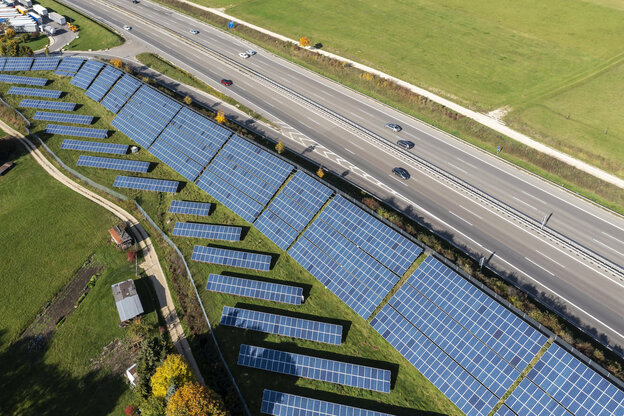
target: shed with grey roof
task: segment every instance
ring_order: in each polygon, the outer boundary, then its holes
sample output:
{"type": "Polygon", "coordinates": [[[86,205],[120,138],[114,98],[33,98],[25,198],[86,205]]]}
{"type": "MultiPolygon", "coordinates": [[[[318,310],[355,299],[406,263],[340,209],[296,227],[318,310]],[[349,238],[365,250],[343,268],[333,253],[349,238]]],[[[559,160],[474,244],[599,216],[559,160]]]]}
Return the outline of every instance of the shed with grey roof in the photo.
{"type": "Polygon", "coordinates": [[[128,278],[128,280],[118,283],[112,285],[112,289],[118,312],[121,321],[124,322],[130,320],[144,312],[141,302],[136,290],[134,280],[128,278]]]}

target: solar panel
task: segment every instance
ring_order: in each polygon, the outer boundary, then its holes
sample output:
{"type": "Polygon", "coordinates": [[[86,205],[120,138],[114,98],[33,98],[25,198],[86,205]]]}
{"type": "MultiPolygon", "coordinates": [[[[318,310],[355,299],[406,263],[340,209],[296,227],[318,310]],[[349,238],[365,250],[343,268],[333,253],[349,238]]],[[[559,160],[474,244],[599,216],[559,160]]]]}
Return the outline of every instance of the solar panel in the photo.
{"type": "Polygon", "coordinates": [[[0,57],[0,70],[3,70],[5,63],[7,58],[3,57],[0,57]]]}
{"type": "Polygon", "coordinates": [[[142,161],[109,158],[81,155],[77,162],[77,166],[96,167],[101,168],[127,171],[145,173],[149,170],[150,162],[142,161]]]}
{"type": "Polygon", "coordinates": [[[374,411],[308,398],[274,391],[265,389],[263,395],[261,407],[261,412],[267,414],[275,416],[391,416],[391,415],[374,411]]]}
{"type": "Polygon", "coordinates": [[[48,80],[44,78],[40,78],[21,76],[16,75],[0,74],[0,82],[9,83],[21,84],[39,86],[45,86],[48,80]]]}
{"type": "Polygon", "coordinates": [[[332,190],[302,171],[297,171],[281,191],[307,210],[313,212],[317,212],[327,201],[333,192],[332,190]]]}
{"type": "Polygon", "coordinates": [[[303,298],[303,288],[286,285],[255,280],[240,278],[214,274],[210,274],[207,283],[206,290],[216,292],[246,297],[296,305],[301,305],[303,298]]]}
{"type": "Polygon", "coordinates": [[[33,61],[33,57],[7,57],[3,71],[29,71],[32,65],[33,61]]]}
{"type": "Polygon", "coordinates": [[[206,224],[196,223],[178,222],[174,225],[173,234],[175,236],[192,237],[197,238],[217,240],[228,241],[240,241],[240,236],[243,229],[240,227],[206,224]]]}
{"type": "Polygon", "coordinates": [[[176,193],[179,187],[179,182],[175,181],[155,179],[149,178],[137,177],[117,176],[114,182],[113,186],[117,187],[135,189],[150,191],[163,192],[176,193]]]}
{"type": "Polygon", "coordinates": [[[336,345],[340,345],[342,341],[342,326],[339,325],[273,314],[232,307],[224,306],[221,318],[220,324],[245,329],[284,336],[336,345]]]}
{"type": "Polygon", "coordinates": [[[100,73],[86,91],[85,94],[93,100],[98,102],[102,100],[102,99],[117,80],[122,76],[123,72],[107,64],[104,69],[100,73]]]}
{"type": "Polygon", "coordinates": [[[361,209],[341,196],[336,196],[322,212],[320,218],[398,275],[403,275],[422,251],[420,247],[374,217],[361,209]]]}
{"type": "Polygon", "coordinates": [[[174,149],[161,139],[157,139],[149,148],[149,151],[155,156],[188,180],[193,181],[197,178],[203,169],[203,167],[187,156],[174,149]]]}
{"type": "Polygon", "coordinates": [[[32,71],[49,70],[56,70],[60,62],[61,58],[59,57],[39,57],[35,59],[31,68],[32,71]]]}
{"type": "Polygon", "coordinates": [[[283,250],[287,250],[297,237],[299,233],[282,220],[276,215],[274,213],[267,209],[259,217],[254,224],[256,228],[266,236],[280,248],[283,250]]]}
{"type": "Polygon", "coordinates": [[[35,108],[52,110],[67,111],[73,111],[77,103],[64,102],[56,101],[38,100],[32,99],[22,99],[19,105],[20,107],[29,108],[35,108]]]}
{"type": "Polygon", "coordinates": [[[51,134],[67,135],[71,136],[91,138],[104,139],[108,137],[108,131],[105,129],[99,129],[83,127],[70,126],[51,124],[47,124],[45,132],[51,134]]]}
{"type": "Polygon", "coordinates": [[[15,95],[20,95],[41,97],[50,98],[58,98],[62,95],[62,91],[54,90],[49,90],[32,88],[20,87],[10,87],[8,94],[15,95]]]}
{"type": "Polygon", "coordinates": [[[74,150],[86,151],[103,153],[116,154],[121,154],[119,155],[127,154],[129,146],[124,144],[108,143],[85,141],[81,140],[66,139],[62,142],[61,149],[74,150]]]}
{"type": "Polygon", "coordinates": [[[121,78],[110,90],[101,102],[104,107],[116,114],[128,100],[137,89],[141,86],[141,82],[134,78],[128,74],[124,74],[121,78]]]}
{"type": "Polygon", "coordinates": [[[84,90],[86,90],[98,74],[104,65],[103,63],[98,61],[88,60],[81,68],[69,83],[73,85],[84,90]]]}
{"type": "Polygon", "coordinates": [[[168,212],[181,214],[203,216],[208,216],[210,212],[211,207],[211,203],[195,202],[189,201],[173,200],[169,208],[168,212]]]}
{"type": "Polygon", "coordinates": [[[497,410],[497,411],[494,416],[517,416],[510,408],[504,405],[497,410]]]}
{"type": "MultiPolygon", "coordinates": [[[[525,416],[573,416],[568,411],[527,378],[524,378],[518,386],[514,390],[504,403],[514,412],[520,415],[525,416]]],[[[510,414],[515,416],[512,412],[510,414]]]]}
{"type": "Polygon", "coordinates": [[[270,255],[261,254],[203,246],[195,246],[192,255],[192,260],[202,262],[250,269],[262,271],[269,271],[272,259],[270,255]]]}
{"type": "Polygon", "coordinates": [[[83,115],[63,113],[58,113],[42,111],[37,111],[33,117],[34,120],[52,121],[69,123],[80,124],[91,124],[94,117],[89,115],[83,115]]]}
{"type": "Polygon", "coordinates": [[[68,57],[62,59],[57,68],[55,74],[59,75],[72,76],[79,70],[85,59],[73,57],[68,57]]]}
{"type": "Polygon", "coordinates": [[[238,359],[238,365],[305,378],[386,393],[390,392],[391,371],[387,370],[299,354],[241,344],[238,359]]]}

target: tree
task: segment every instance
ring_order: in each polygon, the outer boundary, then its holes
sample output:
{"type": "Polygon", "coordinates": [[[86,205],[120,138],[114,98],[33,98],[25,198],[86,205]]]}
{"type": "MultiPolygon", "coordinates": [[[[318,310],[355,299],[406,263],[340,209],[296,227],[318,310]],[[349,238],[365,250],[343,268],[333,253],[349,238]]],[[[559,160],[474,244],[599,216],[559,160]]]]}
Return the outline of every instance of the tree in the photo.
{"type": "Polygon", "coordinates": [[[135,389],[135,392],[138,397],[146,398],[151,396],[151,390],[150,381],[156,370],[162,363],[166,355],[165,345],[162,339],[154,337],[154,338],[143,341],[137,359],[137,378],[138,378],[135,389]]]}
{"type": "Polygon", "coordinates": [[[323,178],[325,174],[324,170],[323,170],[322,166],[320,166],[316,173],[319,178],[323,178]]]}
{"type": "Polygon", "coordinates": [[[278,154],[282,154],[285,150],[285,147],[282,141],[278,141],[275,147],[275,148],[278,153],[278,154]]]}
{"type": "Polygon", "coordinates": [[[173,381],[178,386],[182,386],[188,382],[194,380],[194,376],[188,364],[180,354],[170,354],[165,360],[161,366],[155,372],[151,379],[152,392],[155,397],[161,398],[165,398],[170,385],[173,381]]]}
{"type": "Polygon", "coordinates": [[[227,120],[223,111],[219,110],[217,113],[217,115],[215,117],[215,121],[221,124],[222,124],[227,120]]]}
{"type": "Polygon", "coordinates": [[[184,103],[190,106],[191,105],[193,101],[191,97],[187,95],[184,99],[184,103]]]}
{"type": "Polygon", "coordinates": [[[303,47],[307,47],[311,45],[311,44],[310,40],[306,37],[301,37],[299,41],[299,46],[303,47]]]}
{"type": "Polygon", "coordinates": [[[123,66],[123,62],[118,58],[111,58],[109,62],[115,67],[117,68],[121,68],[123,66]]]}
{"type": "Polygon", "coordinates": [[[49,47],[46,45],[44,52],[46,56],[49,56],[49,47]]]}
{"type": "Polygon", "coordinates": [[[12,39],[15,35],[16,34],[14,29],[12,28],[7,28],[5,32],[5,38],[8,39],[12,39]]]}
{"type": "Polygon", "coordinates": [[[167,404],[166,413],[167,416],[229,416],[229,413],[219,395],[210,389],[195,382],[191,382],[180,388],[176,392],[171,398],[167,404]]]}
{"type": "Polygon", "coordinates": [[[165,406],[163,400],[152,396],[140,404],[141,416],[165,416],[165,406]]]}

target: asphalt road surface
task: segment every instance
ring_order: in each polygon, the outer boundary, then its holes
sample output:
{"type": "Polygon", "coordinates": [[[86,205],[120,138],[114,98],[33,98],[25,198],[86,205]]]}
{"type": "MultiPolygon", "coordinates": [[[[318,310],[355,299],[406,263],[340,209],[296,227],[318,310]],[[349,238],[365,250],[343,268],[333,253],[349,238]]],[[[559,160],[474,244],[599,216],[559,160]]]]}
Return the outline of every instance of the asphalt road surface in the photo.
{"type": "Polygon", "coordinates": [[[616,348],[624,349],[624,282],[621,271],[624,264],[624,218],[585,200],[400,112],[273,55],[225,32],[147,1],[134,4],[129,0],[64,0],[70,4],[114,28],[143,47],[135,51],[152,50],[260,113],[280,127],[287,146],[331,167],[354,183],[408,213],[477,257],[484,256],[489,267],[550,299],[559,310],[597,334],[604,334],[603,340],[616,348]],[[411,178],[405,182],[390,173],[394,166],[402,166],[410,172],[411,178]],[[410,152],[392,145],[399,139],[412,140],[416,145],[410,152]],[[383,126],[388,121],[403,126],[402,132],[395,133],[383,126]],[[246,60],[237,54],[251,48],[259,52],[246,60]],[[223,78],[232,79],[232,87],[224,87],[218,82],[223,78]],[[123,31],[123,25],[133,26],[131,31],[123,31]],[[191,29],[199,30],[199,35],[190,34],[191,29]],[[544,230],[539,227],[546,218],[544,230]]]}

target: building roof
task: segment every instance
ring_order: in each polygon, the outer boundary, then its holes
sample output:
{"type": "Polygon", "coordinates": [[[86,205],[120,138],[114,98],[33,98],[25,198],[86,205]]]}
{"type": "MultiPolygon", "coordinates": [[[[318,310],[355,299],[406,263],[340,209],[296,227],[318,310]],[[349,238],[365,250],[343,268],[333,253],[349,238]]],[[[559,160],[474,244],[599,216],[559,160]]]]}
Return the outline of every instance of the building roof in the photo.
{"type": "Polygon", "coordinates": [[[135,286],[134,280],[128,278],[128,280],[112,285],[113,294],[120,319],[122,322],[133,318],[143,313],[144,311],[135,286]]]}

